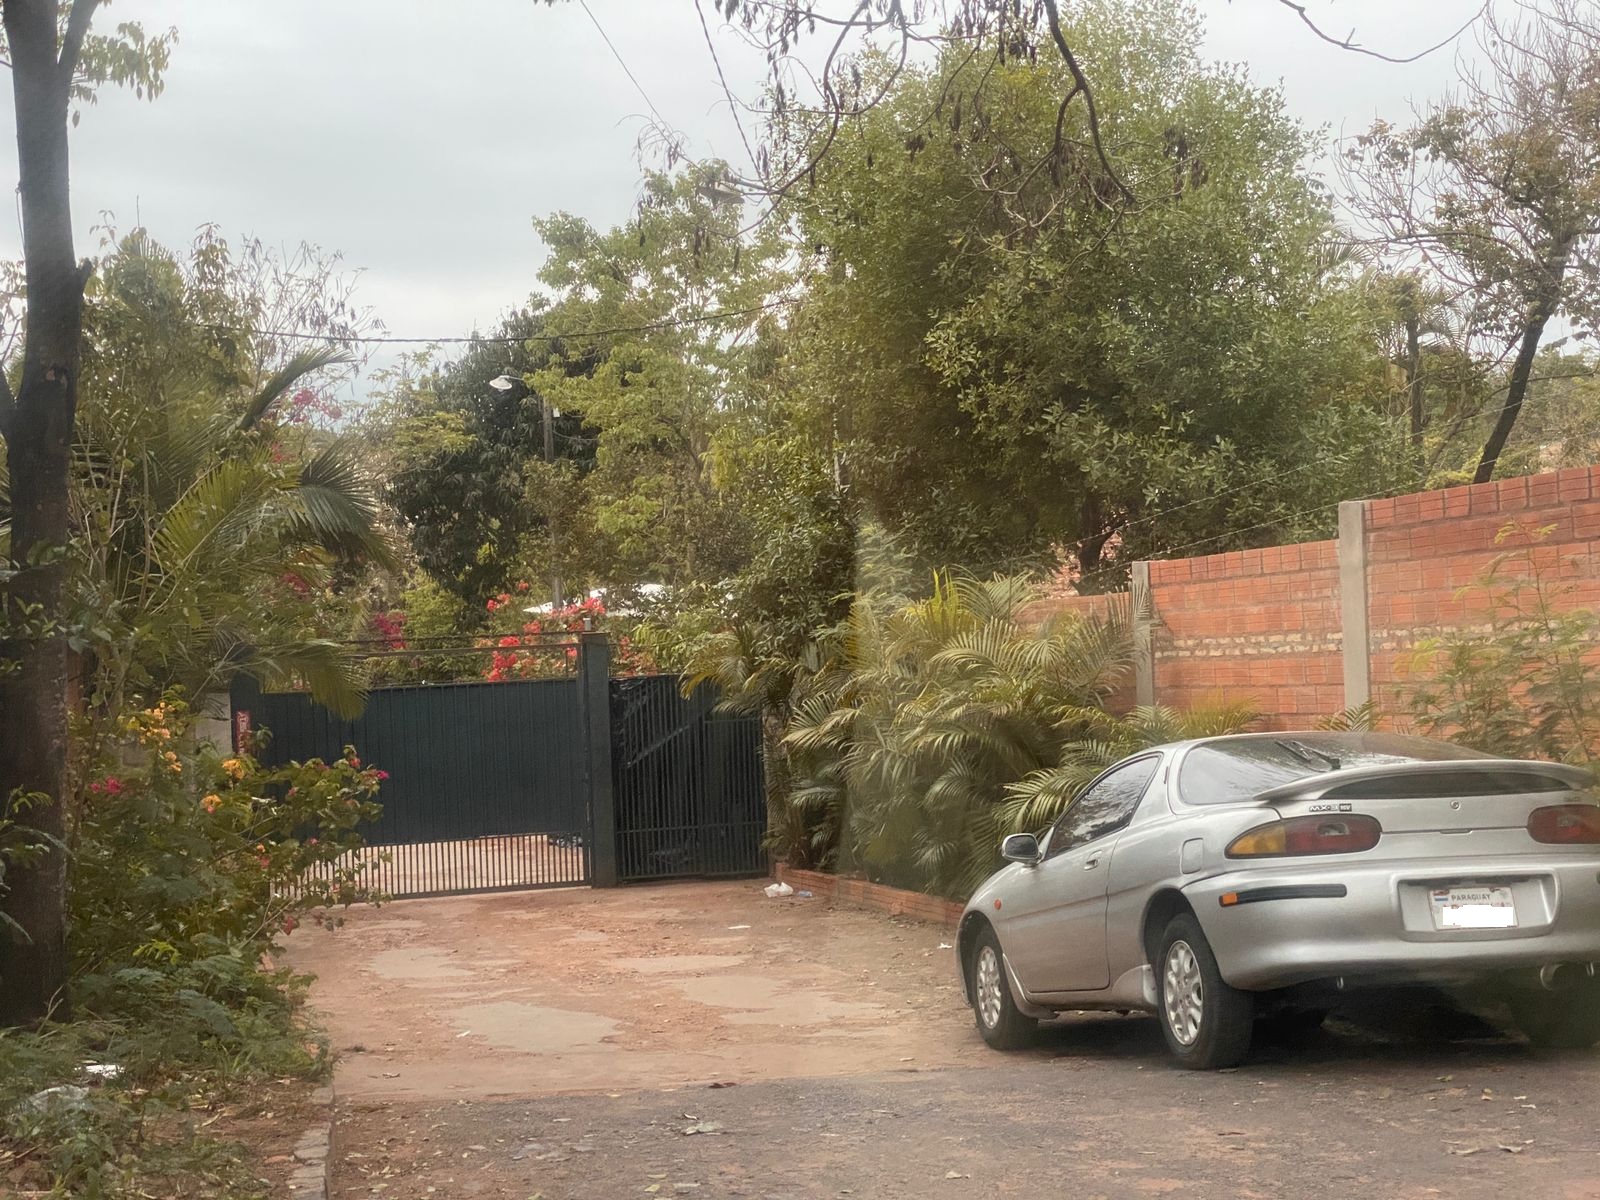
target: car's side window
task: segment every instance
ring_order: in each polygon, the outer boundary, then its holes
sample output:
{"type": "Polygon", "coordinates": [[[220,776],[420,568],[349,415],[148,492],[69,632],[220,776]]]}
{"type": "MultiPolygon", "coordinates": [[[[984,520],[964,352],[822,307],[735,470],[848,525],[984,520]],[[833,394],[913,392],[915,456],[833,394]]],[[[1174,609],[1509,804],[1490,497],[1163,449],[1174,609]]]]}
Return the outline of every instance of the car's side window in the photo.
{"type": "Polygon", "coordinates": [[[1159,768],[1161,760],[1160,755],[1149,755],[1114,768],[1099,778],[1071,804],[1052,830],[1048,844],[1049,857],[1095,840],[1119,829],[1129,821],[1159,768]]]}

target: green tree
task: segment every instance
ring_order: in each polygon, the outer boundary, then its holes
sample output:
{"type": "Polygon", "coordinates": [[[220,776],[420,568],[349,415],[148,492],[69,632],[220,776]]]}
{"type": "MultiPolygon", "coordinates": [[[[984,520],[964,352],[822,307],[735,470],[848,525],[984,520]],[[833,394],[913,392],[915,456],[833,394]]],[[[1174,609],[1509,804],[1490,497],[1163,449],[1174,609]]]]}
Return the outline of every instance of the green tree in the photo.
{"type": "MultiPolygon", "coordinates": [[[[1068,38],[1096,63],[1096,95],[1110,160],[1135,202],[1111,194],[1089,146],[1086,111],[1060,103],[1071,82],[1053,59],[983,65],[952,49],[926,70],[905,70],[881,104],[841,127],[811,186],[794,190],[791,209],[807,250],[807,302],[800,319],[812,392],[826,408],[853,495],[927,562],[952,562],[980,570],[1036,561],[1063,544],[1086,575],[1199,540],[1207,551],[1323,530],[1339,497],[1381,490],[1393,481],[1401,444],[1384,409],[1385,370],[1374,349],[1368,305],[1329,249],[1334,230],[1327,204],[1301,166],[1312,142],[1284,113],[1280,95],[1250,86],[1238,71],[1201,63],[1198,20],[1187,4],[1096,2],[1074,7],[1068,38]]],[[[871,60],[867,76],[894,69],[871,60]]]]}
{"type": "Polygon", "coordinates": [[[94,34],[90,28],[101,0],[4,0],[0,13],[13,88],[26,290],[25,341],[15,385],[0,371],[0,435],[5,441],[10,483],[4,505],[10,534],[0,572],[0,679],[0,820],[33,829],[39,849],[6,870],[0,910],[0,1024],[41,1019],[58,1000],[67,976],[65,817],[67,754],[67,639],[61,609],[71,522],[69,495],[72,432],[78,398],[85,271],[74,253],[68,144],[72,103],[92,100],[96,88],[110,82],[152,97],[160,92],[171,37],[147,37],[138,23],[123,23],[111,37],[94,34]]]}
{"type": "Polygon", "coordinates": [[[618,588],[649,581],[677,588],[729,579],[749,556],[750,544],[738,497],[713,479],[714,446],[742,403],[742,389],[764,329],[777,318],[780,242],[770,228],[751,239],[740,232],[746,211],[740,194],[728,189],[724,164],[710,163],[647,176],[636,214],[625,224],[601,234],[580,218],[563,213],[535,222],[552,253],[539,278],[560,297],[550,310],[550,326],[570,336],[552,346],[550,364],[532,374],[530,384],[564,411],[577,413],[596,432],[595,469],[587,481],[585,502],[595,533],[592,574],[597,582],[618,588]]]}
{"type": "Polygon", "coordinates": [[[1467,417],[1451,430],[1469,429],[1482,437],[1471,479],[1480,483],[1493,477],[1528,395],[1542,340],[1551,321],[1564,318],[1590,329],[1600,311],[1600,278],[1591,265],[1600,230],[1600,179],[1592,166],[1600,149],[1600,32],[1587,0],[1555,0],[1543,11],[1530,10],[1510,26],[1497,22],[1491,8],[1484,46],[1488,76],[1465,75],[1455,92],[1428,108],[1417,125],[1404,130],[1380,121],[1350,149],[1347,173],[1357,211],[1390,241],[1394,257],[1418,269],[1447,294],[1478,355],[1490,364],[1467,417]]]}
{"type": "Polygon", "coordinates": [[[89,289],[72,502],[79,533],[70,555],[75,661],[84,666],[82,691],[97,713],[116,715],[133,698],[155,699],[174,688],[197,697],[223,686],[234,671],[253,672],[274,683],[306,681],[325,703],[349,713],[360,706],[360,682],[348,654],[331,641],[347,604],[327,600],[339,564],[392,563],[377,493],[357,442],[319,427],[317,413],[331,412],[327,374],[347,361],[339,348],[301,350],[274,364],[274,347],[252,345],[214,317],[279,303],[311,316],[331,283],[326,269],[289,282],[290,296],[263,296],[251,265],[230,269],[227,245],[208,235],[184,264],[136,232],[103,263],[89,289]]]}
{"type": "Polygon", "coordinates": [[[428,355],[395,375],[368,427],[369,444],[388,462],[388,498],[406,524],[412,551],[420,567],[442,586],[476,608],[519,576],[580,575],[590,564],[581,554],[587,540],[582,508],[583,479],[594,467],[594,436],[575,412],[551,413],[550,462],[545,460],[544,399],[525,381],[552,361],[545,333],[548,319],[538,304],[508,315],[487,338],[472,342],[458,358],[439,365],[428,355]]]}

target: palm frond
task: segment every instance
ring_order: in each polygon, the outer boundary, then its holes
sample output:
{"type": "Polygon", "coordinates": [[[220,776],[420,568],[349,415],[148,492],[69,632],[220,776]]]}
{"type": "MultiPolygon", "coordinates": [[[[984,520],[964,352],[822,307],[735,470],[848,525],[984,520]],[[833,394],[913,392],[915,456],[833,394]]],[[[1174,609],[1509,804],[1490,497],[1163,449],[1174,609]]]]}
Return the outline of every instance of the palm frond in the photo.
{"type": "Polygon", "coordinates": [[[367,451],[351,438],[330,442],[301,467],[293,492],[299,510],[291,519],[289,533],[292,537],[317,543],[334,555],[349,560],[367,559],[389,567],[396,566],[396,556],[380,526],[382,507],[376,490],[361,460],[367,451]]]}
{"type": "Polygon", "coordinates": [[[353,360],[348,352],[336,346],[323,346],[305,349],[292,356],[284,366],[274,373],[246,403],[237,420],[236,427],[243,431],[254,429],[268,414],[289,389],[310,375],[334,365],[349,363],[353,360]]]}

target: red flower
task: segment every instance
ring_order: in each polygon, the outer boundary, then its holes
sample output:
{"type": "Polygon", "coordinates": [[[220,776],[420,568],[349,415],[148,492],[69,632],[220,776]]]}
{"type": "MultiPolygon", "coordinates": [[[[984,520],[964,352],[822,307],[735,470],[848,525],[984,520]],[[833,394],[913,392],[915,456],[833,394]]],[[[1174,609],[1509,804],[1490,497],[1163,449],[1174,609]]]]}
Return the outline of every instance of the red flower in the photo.
{"type": "Polygon", "coordinates": [[[105,794],[112,795],[119,795],[123,790],[123,785],[119,779],[115,777],[107,777],[102,786],[105,794]]]}
{"type": "Polygon", "coordinates": [[[492,613],[496,611],[499,606],[495,599],[491,599],[486,602],[486,608],[488,612],[492,613]]]}
{"type": "Polygon", "coordinates": [[[516,590],[520,593],[526,593],[529,589],[530,585],[525,581],[519,581],[516,585],[516,590]]]}
{"type": "Polygon", "coordinates": [[[390,775],[387,771],[379,769],[374,772],[375,778],[381,781],[389,779],[390,775]]]}
{"type": "Polygon", "coordinates": [[[513,635],[508,635],[499,639],[498,645],[503,648],[515,647],[520,646],[520,639],[513,635]]]}

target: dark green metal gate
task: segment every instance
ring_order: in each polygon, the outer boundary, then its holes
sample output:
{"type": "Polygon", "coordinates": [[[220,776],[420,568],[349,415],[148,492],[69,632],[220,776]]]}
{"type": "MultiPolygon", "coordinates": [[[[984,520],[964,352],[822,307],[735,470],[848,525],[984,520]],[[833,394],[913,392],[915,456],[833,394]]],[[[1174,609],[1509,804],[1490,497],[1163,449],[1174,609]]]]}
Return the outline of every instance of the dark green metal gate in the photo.
{"type": "Polygon", "coordinates": [[[616,846],[619,877],[627,882],[687,876],[706,877],[760,874],[767,868],[762,845],[767,821],[758,719],[717,712],[715,691],[705,686],[684,698],[679,677],[658,675],[611,680],[612,774],[617,827],[616,846]]]}
{"type": "Polygon", "coordinates": [[[267,764],[339,757],[347,745],[355,747],[364,761],[388,773],[380,789],[382,816],[362,831],[370,885],[397,898],[570,885],[588,882],[592,874],[588,764],[577,678],[539,680],[388,688],[373,691],[360,718],[344,721],[299,693],[237,694],[235,724],[271,733],[258,755],[267,764]]]}

